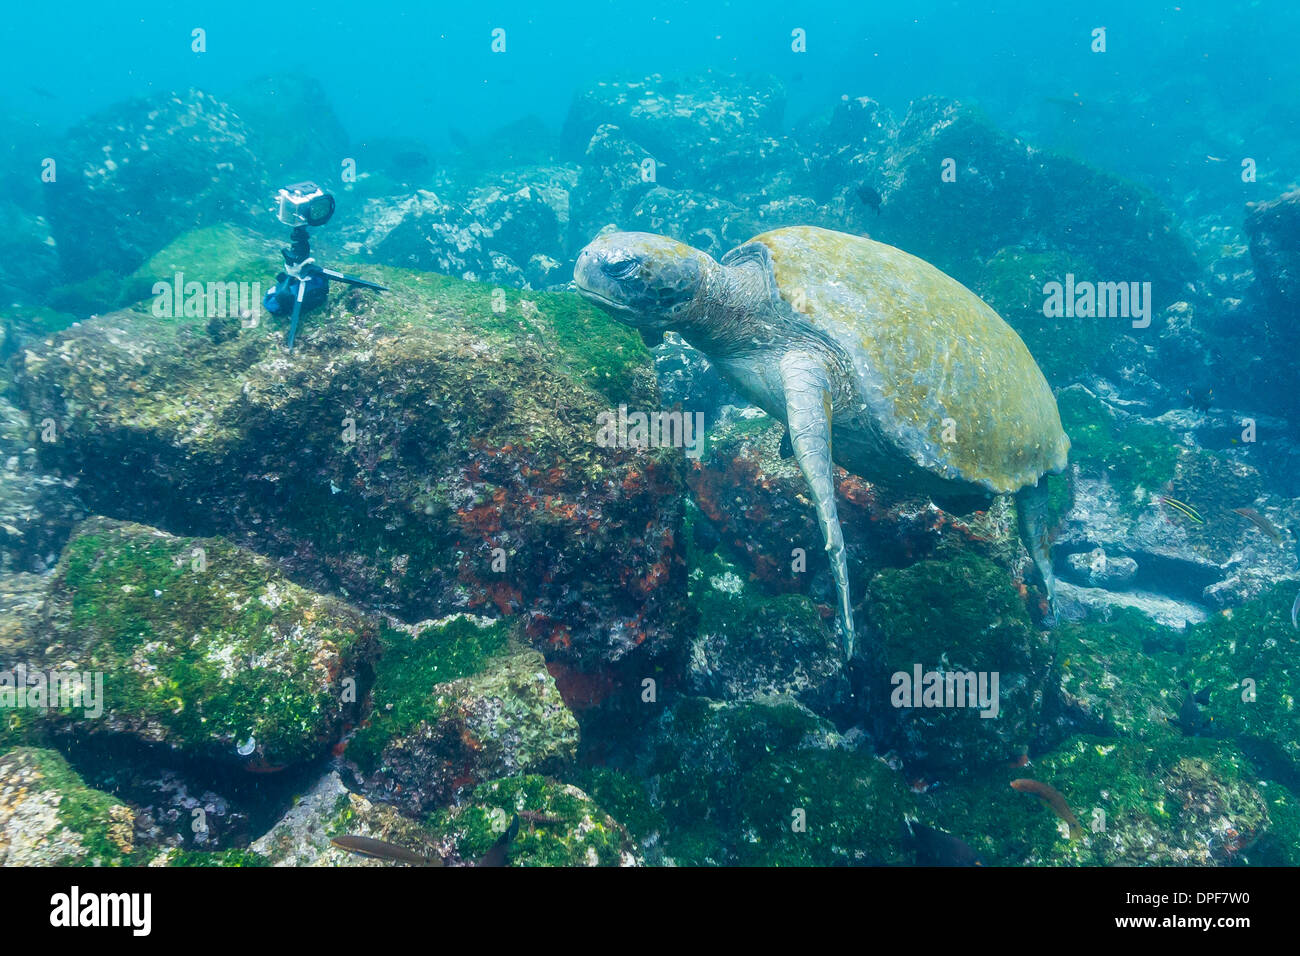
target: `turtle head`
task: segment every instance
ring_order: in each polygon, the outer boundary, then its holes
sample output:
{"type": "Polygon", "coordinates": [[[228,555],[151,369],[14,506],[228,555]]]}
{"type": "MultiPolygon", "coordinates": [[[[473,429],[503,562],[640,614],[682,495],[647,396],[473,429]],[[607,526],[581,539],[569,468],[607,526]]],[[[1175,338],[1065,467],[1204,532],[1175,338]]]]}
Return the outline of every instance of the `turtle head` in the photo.
{"type": "Polygon", "coordinates": [[[645,331],[661,331],[680,327],[689,321],[692,305],[704,287],[706,277],[720,267],[709,255],[688,245],[661,235],[633,232],[617,232],[598,237],[585,247],[578,256],[574,273],[575,286],[582,296],[624,323],[645,331]]]}

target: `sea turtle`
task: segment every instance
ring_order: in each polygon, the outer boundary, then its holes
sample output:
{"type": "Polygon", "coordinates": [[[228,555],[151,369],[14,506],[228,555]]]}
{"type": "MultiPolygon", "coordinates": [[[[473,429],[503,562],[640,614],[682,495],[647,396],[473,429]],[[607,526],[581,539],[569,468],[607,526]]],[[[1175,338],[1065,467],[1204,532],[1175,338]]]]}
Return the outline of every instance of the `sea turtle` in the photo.
{"type": "Polygon", "coordinates": [[[704,252],[665,236],[621,231],[600,236],[582,250],[575,265],[575,285],[580,294],[654,342],[671,329],[705,354],[741,395],[787,425],[786,443],[808,482],[838,590],[840,627],[847,657],[854,654],[854,631],[843,537],[836,512],[832,462],[883,486],[922,492],[941,502],[971,504],[1005,493],[1016,493],[1020,533],[1053,609],[1055,587],[1045,530],[1047,488],[1041,477],[1065,468],[1069,446],[1051,389],[1022,340],[986,303],[939,269],[899,249],[867,238],[803,225],[769,231],[735,248],[718,262],[704,252]]]}

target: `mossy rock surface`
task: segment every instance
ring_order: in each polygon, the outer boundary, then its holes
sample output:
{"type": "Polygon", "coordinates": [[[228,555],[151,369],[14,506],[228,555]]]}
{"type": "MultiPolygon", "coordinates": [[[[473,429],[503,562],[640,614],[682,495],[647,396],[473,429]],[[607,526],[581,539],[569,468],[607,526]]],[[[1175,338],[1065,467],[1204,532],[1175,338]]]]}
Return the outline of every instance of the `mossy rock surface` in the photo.
{"type": "Polygon", "coordinates": [[[1053,631],[1056,647],[1052,676],[1053,692],[1045,709],[1045,734],[1067,735],[1080,732],[1105,736],[1147,738],[1180,734],[1179,713],[1187,693],[1179,684],[1182,657],[1164,649],[1171,633],[1132,609],[1119,609],[1109,621],[1063,622],[1053,631]]]}
{"type": "Polygon", "coordinates": [[[924,560],[907,568],[882,570],[866,586],[867,627],[873,638],[868,692],[886,739],[915,773],[933,778],[966,774],[1021,753],[1036,736],[1051,659],[1050,638],[1032,624],[1024,600],[1006,569],[976,554],[964,553],[946,560],[924,560]],[[911,690],[918,665],[923,676],[931,673],[984,675],[986,691],[991,692],[993,674],[998,680],[996,713],[967,698],[965,706],[895,706],[896,699],[906,705],[915,701],[911,690]],[[896,675],[906,675],[906,686],[896,675]]]}
{"type": "Polygon", "coordinates": [[[1292,626],[1290,616],[1296,585],[1282,583],[1241,607],[1225,610],[1188,632],[1187,681],[1197,689],[1208,689],[1209,699],[1203,710],[1213,736],[1230,739],[1253,758],[1263,770],[1295,788],[1300,785],[1300,663],[1300,632],[1292,626]]]}
{"type": "Polygon", "coordinates": [[[524,773],[555,773],[574,761],[579,741],[578,723],[564,702],[540,652],[509,642],[510,624],[461,617],[411,628],[412,633],[387,632],[367,718],[347,750],[367,774],[367,788],[417,814],[447,804],[456,794],[482,781],[524,773]]]}
{"type": "Polygon", "coordinates": [[[0,757],[0,866],[107,866],[138,865],[144,861],[134,845],[134,811],[112,795],[89,788],[58,752],[27,747],[10,750],[0,757]]]}
{"type": "Polygon", "coordinates": [[[988,865],[1208,865],[1241,862],[1244,854],[1271,824],[1253,765],[1237,751],[1216,741],[1173,737],[1152,741],[1076,736],[1024,766],[1005,766],[955,788],[941,788],[922,800],[922,818],[966,841],[988,865]],[[1039,796],[1011,788],[1010,782],[1026,778],[1051,786],[1063,799],[1081,829],[1075,830],[1039,796]]]}
{"type": "Polygon", "coordinates": [[[624,814],[655,860],[682,865],[837,865],[899,862],[901,817],[913,808],[912,797],[899,774],[870,753],[852,749],[831,725],[791,699],[778,697],[736,702],[719,702],[685,697],[663,715],[634,775],[596,774],[590,784],[624,814]]]}
{"type": "Polygon", "coordinates": [[[507,866],[614,866],[637,865],[641,862],[639,852],[626,829],[578,787],[543,776],[530,774],[483,783],[470,792],[463,803],[432,816],[428,827],[454,849],[454,857],[469,864],[481,859],[507,830],[516,814],[535,814],[536,821],[521,817],[518,833],[507,849],[507,866]]]}
{"type": "MultiPolygon", "coordinates": [[[[358,680],[376,639],[377,623],[338,599],[317,594],[288,581],[269,560],[218,538],[181,538],[141,525],[94,517],[80,525],[64,551],[54,577],[41,631],[23,650],[30,670],[52,659],[73,662],[77,671],[103,673],[103,716],[76,724],[87,732],[119,731],[196,756],[275,767],[310,759],[323,753],[355,716],[356,705],[346,700],[344,681],[358,680]],[[252,738],[251,754],[237,754],[252,738]]],[[[61,720],[79,715],[55,712],[61,720]]]]}
{"type": "Polygon", "coordinates": [[[846,686],[842,648],[833,630],[810,599],[800,594],[767,595],[748,581],[741,570],[715,553],[696,554],[689,575],[688,592],[699,622],[687,664],[689,685],[694,692],[711,698],[728,699],[789,694],[817,710],[830,706],[846,686]]]}
{"type": "MultiPolygon", "coordinates": [[[[401,269],[364,267],[365,276],[390,287],[381,294],[336,287],[327,306],[307,316],[292,354],[284,346],[285,323],[262,315],[251,329],[237,317],[157,320],[148,301],[29,344],[18,376],[24,403],[36,419],[56,422],[57,441],[38,443],[43,465],[73,479],[96,511],[198,535],[224,535],[277,558],[296,579],[414,621],[458,610],[501,614],[530,612],[529,642],[585,666],[673,648],[684,592],[684,564],[679,553],[683,456],[680,450],[610,448],[598,443],[603,413],[659,407],[650,354],[636,335],[569,293],[527,293],[401,269]]],[[[226,258],[226,238],[208,232],[166,255],[170,267],[226,258]]]]}

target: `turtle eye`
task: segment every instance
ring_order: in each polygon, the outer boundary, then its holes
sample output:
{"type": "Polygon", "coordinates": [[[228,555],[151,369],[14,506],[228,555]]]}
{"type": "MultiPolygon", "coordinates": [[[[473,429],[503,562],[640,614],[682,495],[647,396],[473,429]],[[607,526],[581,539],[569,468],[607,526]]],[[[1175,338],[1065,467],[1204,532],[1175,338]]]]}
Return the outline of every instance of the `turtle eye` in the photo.
{"type": "Polygon", "coordinates": [[[602,264],[603,271],[610,277],[616,279],[625,279],[631,276],[637,269],[639,264],[637,259],[633,257],[626,257],[607,261],[602,264]]]}

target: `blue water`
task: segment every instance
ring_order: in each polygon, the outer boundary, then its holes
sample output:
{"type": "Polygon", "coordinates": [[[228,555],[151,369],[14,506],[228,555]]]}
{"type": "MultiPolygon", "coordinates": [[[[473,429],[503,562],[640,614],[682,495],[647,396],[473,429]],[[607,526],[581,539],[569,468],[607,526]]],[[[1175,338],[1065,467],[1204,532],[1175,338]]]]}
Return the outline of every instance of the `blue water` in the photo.
{"type": "Polygon", "coordinates": [[[323,3],[300,15],[243,0],[188,13],[162,2],[133,3],[127,16],[104,4],[77,2],[59,8],[57,33],[51,34],[49,9],[38,5],[10,8],[0,26],[0,104],[51,137],[87,114],[128,96],[196,87],[219,96],[262,74],[292,72],[318,77],[347,130],[357,139],[400,132],[444,149],[449,126],[474,135],[531,114],[558,126],[575,90],[607,77],[714,70],[771,73],[786,83],[789,120],[822,110],[839,95],[869,95],[899,111],[919,95],[940,94],[979,104],[1014,129],[1029,105],[1049,97],[1106,103],[1142,117],[1140,136],[1095,122],[1080,134],[1042,117],[1024,130],[1044,146],[1065,145],[1086,158],[1146,165],[1155,151],[1170,163],[1199,161],[1179,135],[1187,118],[1208,118],[1205,145],[1210,153],[1229,151],[1240,142],[1267,151],[1270,139],[1295,124],[1300,61],[1295,55],[1300,9],[1285,0],[1275,2],[1089,3],[1086,11],[1057,9],[1060,4],[935,2],[849,4],[810,2],[792,9],[784,2],[547,4],[431,5],[323,3]],[[1108,28],[1108,51],[1100,56],[1089,51],[1091,29],[1108,28]],[[207,53],[191,52],[191,29],[207,30],[207,53]],[[807,30],[807,53],[792,53],[790,32],[807,30]],[[491,53],[491,32],[506,29],[507,53],[491,53]]]}

